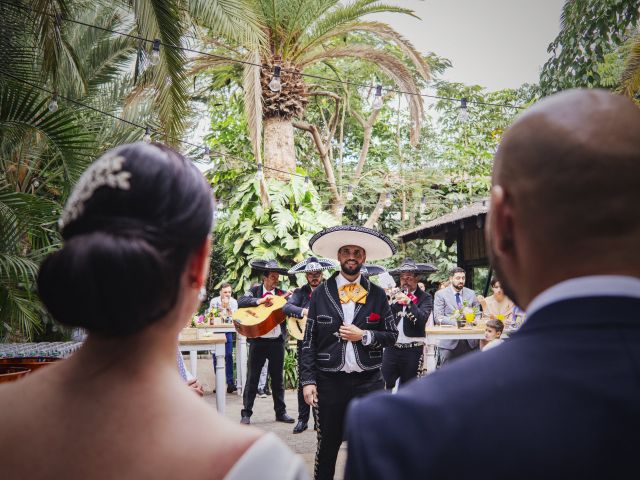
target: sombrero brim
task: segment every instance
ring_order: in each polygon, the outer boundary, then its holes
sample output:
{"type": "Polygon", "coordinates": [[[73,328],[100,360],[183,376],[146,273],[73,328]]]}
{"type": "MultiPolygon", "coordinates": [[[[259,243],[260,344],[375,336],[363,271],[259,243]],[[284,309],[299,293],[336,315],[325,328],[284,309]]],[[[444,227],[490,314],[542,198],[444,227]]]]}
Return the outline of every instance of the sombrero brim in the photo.
{"type": "Polygon", "coordinates": [[[321,271],[333,269],[337,268],[338,266],[334,261],[327,259],[321,258],[309,263],[309,258],[297,264],[288,271],[289,275],[296,274],[311,273],[321,271]]]}
{"type": "Polygon", "coordinates": [[[316,255],[336,259],[338,251],[342,246],[351,245],[359,246],[365,250],[367,260],[380,260],[388,258],[392,256],[396,253],[396,248],[393,242],[385,235],[377,231],[365,227],[355,226],[336,226],[320,231],[312,237],[309,243],[310,248],[316,255]]]}
{"type": "Polygon", "coordinates": [[[281,267],[267,266],[265,261],[261,260],[257,260],[249,263],[253,271],[260,272],[269,272],[273,271],[287,276],[288,272],[287,268],[281,267]]]}
{"type": "Polygon", "coordinates": [[[395,269],[389,270],[389,274],[398,276],[402,273],[406,273],[423,274],[432,273],[437,271],[436,267],[430,264],[419,263],[414,266],[416,267],[402,266],[395,269]]]}
{"type": "Polygon", "coordinates": [[[387,271],[384,267],[376,265],[368,264],[364,264],[361,269],[361,273],[367,276],[376,276],[384,273],[387,271]]]}

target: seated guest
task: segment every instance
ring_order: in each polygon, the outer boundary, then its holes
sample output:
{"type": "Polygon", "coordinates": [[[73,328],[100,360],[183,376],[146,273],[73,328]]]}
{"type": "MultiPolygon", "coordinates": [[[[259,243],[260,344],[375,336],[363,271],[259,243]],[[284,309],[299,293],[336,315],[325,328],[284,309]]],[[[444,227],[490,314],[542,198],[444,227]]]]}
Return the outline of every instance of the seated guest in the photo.
{"type": "MultiPolygon", "coordinates": [[[[232,296],[232,286],[228,283],[223,283],[220,287],[219,296],[213,298],[210,303],[208,311],[217,310],[220,317],[226,321],[230,322],[234,312],[238,310],[238,303],[232,296]]],[[[226,340],[225,347],[225,371],[227,387],[227,393],[233,393],[237,391],[234,378],[233,365],[233,346],[234,334],[226,331],[225,336],[226,340]]],[[[217,364],[217,360],[215,355],[213,355],[214,372],[217,364]]]]}
{"type": "Polygon", "coordinates": [[[187,478],[229,479],[256,478],[259,470],[261,479],[306,478],[303,464],[276,436],[232,423],[187,388],[176,367],[177,336],[203,300],[202,291],[208,271],[213,213],[212,192],[200,172],[187,159],[166,146],[141,142],[112,149],[90,165],[70,195],[59,224],[64,246],[44,259],[38,277],[39,296],[55,320],[70,327],[85,327],[89,334],[81,349],[68,359],[0,387],[0,459],[2,479],[96,479],[187,478]]]}
{"type": "Polygon", "coordinates": [[[490,349],[502,344],[504,340],[500,338],[502,334],[504,329],[504,325],[502,321],[495,319],[487,321],[485,327],[484,340],[480,342],[480,347],[482,351],[490,349]]]}
{"type": "Polygon", "coordinates": [[[640,410],[640,217],[635,210],[640,201],[640,110],[634,100],[599,89],[569,90],[546,98],[519,115],[502,138],[494,160],[490,207],[485,228],[488,255],[509,297],[527,311],[527,320],[515,336],[498,348],[464,358],[399,390],[396,395],[373,394],[353,402],[346,421],[349,450],[345,479],[504,479],[533,480],[549,478],[591,480],[633,478],[638,469],[640,410]],[[500,421],[486,411],[486,405],[499,412],[500,421]],[[491,468],[477,468],[496,458],[496,450],[500,461],[492,461],[491,468]]]}
{"type": "Polygon", "coordinates": [[[513,311],[514,303],[505,295],[498,277],[493,276],[490,283],[492,289],[493,295],[486,297],[478,296],[478,300],[482,307],[482,320],[500,320],[507,325],[511,324],[513,320],[513,311]]]}

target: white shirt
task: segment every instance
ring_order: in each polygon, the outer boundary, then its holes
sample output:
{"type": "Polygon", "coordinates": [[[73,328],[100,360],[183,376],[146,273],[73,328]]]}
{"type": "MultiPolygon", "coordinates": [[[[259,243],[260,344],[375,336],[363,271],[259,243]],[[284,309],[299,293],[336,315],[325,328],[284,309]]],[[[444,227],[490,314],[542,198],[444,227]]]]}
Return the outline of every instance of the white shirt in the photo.
{"type": "Polygon", "coordinates": [[[611,275],[596,275],[575,278],[563,281],[547,289],[534,298],[527,309],[527,317],[529,317],[535,312],[551,304],[564,300],[584,297],[607,296],[618,296],[625,297],[640,298],[640,279],[631,276],[611,275]]]}
{"type": "MultiPolygon", "coordinates": [[[[261,336],[259,337],[261,338],[276,338],[280,336],[281,332],[281,327],[282,326],[278,325],[265,334],[261,336]]],[[[275,289],[270,291],[262,293],[264,297],[267,293],[273,295],[271,296],[276,296],[276,294],[275,289]]],[[[263,288],[264,290],[264,285],[263,288]]]]}
{"type": "MultiPolygon", "coordinates": [[[[221,297],[217,296],[212,299],[210,303],[209,310],[216,308],[217,309],[221,309],[222,305],[221,297]]],[[[238,305],[237,300],[230,296],[229,301],[229,307],[232,313],[236,312],[238,309],[238,305]]]]}
{"type": "MultiPolygon", "coordinates": [[[[403,329],[403,323],[406,318],[404,314],[406,313],[407,305],[404,305],[402,311],[402,315],[400,320],[398,323],[397,328],[399,333],[397,339],[396,343],[398,344],[421,343],[425,344],[425,337],[408,337],[404,334],[403,329]]],[[[416,291],[414,291],[413,294],[414,296],[416,291]]]]}
{"type": "MultiPolygon", "coordinates": [[[[356,372],[361,372],[363,371],[356,361],[355,351],[353,343],[349,341],[346,346],[345,363],[341,370],[342,371],[347,373],[356,372]]],[[[356,305],[355,301],[351,301],[347,303],[341,304],[344,318],[344,323],[348,325],[352,324],[356,305]]],[[[359,275],[356,280],[352,282],[348,280],[341,273],[336,276],[336,282],[338,289],[343,286],[349,284],[360,284],[360,280],[361,276],[359,275]]]]}

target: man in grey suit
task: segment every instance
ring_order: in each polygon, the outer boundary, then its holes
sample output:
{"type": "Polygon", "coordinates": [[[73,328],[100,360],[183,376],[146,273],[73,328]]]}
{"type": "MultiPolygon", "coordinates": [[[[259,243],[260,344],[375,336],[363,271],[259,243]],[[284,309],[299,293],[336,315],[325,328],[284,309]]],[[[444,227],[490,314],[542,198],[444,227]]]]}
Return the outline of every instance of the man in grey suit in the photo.
{"type": "MultiPolygon", "coordinates": [[[[479,312],[480,306],[474,291],[464,286],[466,278],[466,272],[460,267],[454,267],[450,273],[450,286],[437,291],[434,297],[434,321],[435,325],[456,325],[456,320],[452,317],[454,310],[462,307],[465,301],[467,306],[474,307],[479,312]]],[[[440,351],[441,365],[453,359],[461,356],[467,353],[478,349],[479,345],[478,340],[441,340],[438,345],[440,351]]],[[[481,316],[477,313],[476,320],[481,316]]]]}

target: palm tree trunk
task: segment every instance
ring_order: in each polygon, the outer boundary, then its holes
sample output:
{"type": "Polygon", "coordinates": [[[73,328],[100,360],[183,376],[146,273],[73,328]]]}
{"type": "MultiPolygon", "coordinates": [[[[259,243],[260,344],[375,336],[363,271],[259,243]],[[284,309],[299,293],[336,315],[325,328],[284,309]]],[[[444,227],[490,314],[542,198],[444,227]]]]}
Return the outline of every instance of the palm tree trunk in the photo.
{"type": "Polygon", "coordinates": [[[294,144],[293,127],[291,119],[283,119],[279,117],[264,118],[264,156],[265,176],[276,178],[283,181],[288,182],[290,178],[287,172],[295,172],[296,164],[296,160],[294,144]]]}

